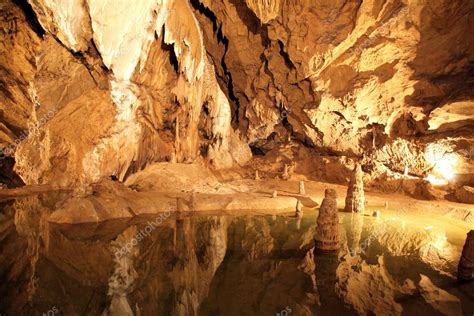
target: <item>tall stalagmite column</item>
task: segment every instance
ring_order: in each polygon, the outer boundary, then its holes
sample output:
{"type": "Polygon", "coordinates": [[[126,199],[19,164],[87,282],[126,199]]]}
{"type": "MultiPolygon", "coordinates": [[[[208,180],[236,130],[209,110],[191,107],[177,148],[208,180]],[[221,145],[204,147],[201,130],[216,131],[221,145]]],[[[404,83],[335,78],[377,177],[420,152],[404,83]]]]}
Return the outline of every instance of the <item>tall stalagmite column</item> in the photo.
{"type": "Polygon", "coordinates": [[[325,189],[325,197],[322,202],[319,213],[317,221],[317,226],[316,233],[314,237],[315,241],[315,245],[318,250],[327,251],[334,251],[339,249],[339,222],[337,204],[337,197],[335,189],[325,189]]]}
{"type": "Polygon", "coordinates": [[[345,203],[345,211],[348,212],[357,212],[355,213],[363,212],[365,208],[365,199],[363,183],[363,174],[362,170],[361,165],[357,163],[355,167],[349,183],[345,203]]]}

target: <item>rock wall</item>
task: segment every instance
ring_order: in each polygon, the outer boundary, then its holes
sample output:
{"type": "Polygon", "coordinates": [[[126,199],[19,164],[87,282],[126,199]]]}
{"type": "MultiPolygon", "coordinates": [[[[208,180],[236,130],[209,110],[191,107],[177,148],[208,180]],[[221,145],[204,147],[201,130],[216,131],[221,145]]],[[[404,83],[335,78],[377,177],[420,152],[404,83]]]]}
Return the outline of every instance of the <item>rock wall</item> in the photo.
{"type": "Polygon", "coordinates": [[[65,185],[96,181],[105,176],[116,176],[120,180],[156,161],[204,161],[217,168],[241,165],[251,158],[249,147],[255,152],[265,152],[289,141],[300,142],[317,152],[365,159],[402,174],[408,165],[410,175],[424,176],[438,165],[426,157],[426,147],[439,146],[458,160],[451,172],[463,175],[464,182],[473,181],[474,168],[470,152],[473,147],[474,65],[474,37],[469,35],[474,26],[472,15],[474,3],[463,1],[393,0],[319,1],[216,0],[148,0],[137,3],[130,0],[73,0],[66,2],[35,0],[7,2],[1,6],[2,61],[0,141],[6,155],[16,159],[16,171],[26,183],[59,183],[65,185]],[[398,153],[399,143],[406,143],[407,153],[398,153]],[[395,159],[387,158],[391,151],[401,155],[395,159]]]}
{"type": "MultiPolygon", "coordinates": [[[[193,161],[202,158],[219,168],[245,163],[250,157],[250,150],[238,137],[231,127],[230,105],[215,78],[213,65],[208,60],[203,46],[201,30],[187,1],[164,2],[148,1],[137,5],[128,1],[115,2],[75,1],[65,4],[32,0],[29,4],[36,14],[28,17],[12,3],[3,8],[25,25],[28,19],[34,19],[42,30],[39,36],[27,28],[12,35],[13,49],[3,51],[7,58],[19,53],[28,59],[31,75],[22,82],[16,82],[25,90],[18,93],[23,99],[12,107],[23,107],[24,117],[18,128],[4,128],[8,134],[2,137],[6,156],[16,155],[15,169],[25,182],[30,184],[54,182],[63,185],[93,182],[105,176],[115,176],[120,179],[154,161],[193,161]],[[21,38],[27,34],[37,40],[28,45],[22,43],[21,38]],[[21,138],[17,145],[15,138],[21,138]]],[[[7,84],[5,93],[14,93],[15,86],[7,84]]],[[[18,72],[27,63],[19,61],[18,72]]],[[[5,121],[11,124],[15,121],[6,116],[5,121]]]]}

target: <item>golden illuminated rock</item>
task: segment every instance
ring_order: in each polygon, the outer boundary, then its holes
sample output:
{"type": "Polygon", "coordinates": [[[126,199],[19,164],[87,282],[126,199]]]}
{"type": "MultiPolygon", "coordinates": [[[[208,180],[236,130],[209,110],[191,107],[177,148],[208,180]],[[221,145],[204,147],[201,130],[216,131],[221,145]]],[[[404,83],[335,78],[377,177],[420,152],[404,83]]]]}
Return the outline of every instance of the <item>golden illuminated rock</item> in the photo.
{"type": "Polygon", "coordinates": [[[289,180],[297,173],[313,174],[319,179],[340,183],[346,178],[350,159],[363,156],[370,184],[390,190],[399,176],[425,178],[430,168],[449,171],[432,181],[451,181],[460,186],[472,184],[474,164],[470,154],[474,146],[472,77],[473,41],[471,36],[473,3],[468,1],[410,2],[351,1],[342,6],[339,2],[244,0],[198,0],[89,1],[73,0],[66,2],[38,0],[23,2],[4,0],[0,16],[2,88],[0,92],[0,147],[9,161],[0,165],[1,173],[9,176],[1,182],[33,184],[80,185],[113,176],[120,181],[156,162],[199,163],[208,168],[223,169],[246,166],[251,158],[268,157],[284,151],[289,156],[276,162],[281,166],[287,163],[286,172],[275,165],[261,171],[270,176],[275,172],[289,180]],[[440,146],[446,150],[442,160],[430,161],[425,152],[432,146],[440,146]],[[313,170],[294,163],[306,154],[316,162],[313,170]],[[296,143],[306,149],[290,148],[296,143]]]}
{"type": "Polygon", "coordinates": [[[326,189],[324,198],[321,204],[318,215],[316,233],[314,237],[315,241],[315,246],[318,250],[327,251],[334,251],[339,249],[339,221],[337,205],[337,197],[335,189],[326,189]]]}
{"type": "Polygon", "coordinates": [[[300,181],[299,184],[299,194],[303,195],[306,194],[305,190],[305,186],[304,181],[300,181]]]}
{"type": "Polygon", "coordinates": [[[301,204],[300,200],[297,200],[295,216],[298,218],[302,218],[304,213],[303,214],[302,206],[302,202],[301,204]]]}
{"type": "Polygon", "coordinates": [[[365,199],[363,179],[363,174],[362,169],[360,164],[356,164],[353,171],[348,187],[345,202],[345,212],[351,212],[362,213],[365,208],[365,199]]]}

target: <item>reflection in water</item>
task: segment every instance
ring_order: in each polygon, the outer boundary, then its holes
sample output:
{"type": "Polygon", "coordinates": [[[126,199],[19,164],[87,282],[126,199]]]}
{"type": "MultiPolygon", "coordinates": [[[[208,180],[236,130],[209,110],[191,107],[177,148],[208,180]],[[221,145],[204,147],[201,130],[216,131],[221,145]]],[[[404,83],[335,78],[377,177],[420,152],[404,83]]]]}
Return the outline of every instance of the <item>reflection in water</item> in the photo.
{"type": "Polygon", "coordinates": [[[147,228],[155,219],[146,218],[86,225],[64,226],[50,225],[46,220],[62,195],[41,195],[4,203],[0,215],[1,254],[0,259],[0,313],[8,315],[37,315],[53,310],[59,315],[269,315],[291,310],[291,315],[348,315],[376,312],[384,315],[454,313],[472,314],[474,310],[472,294],[474,287],[472,283],[460,285],[455,282],[456,268],[466,231],[450,224],[440,225],[431,222],[427,230],[427,223],[404,216],[397,218],[374,218],[356,214],[341,213],[341,250],[333,254],[314,253],[314,237],[317,214],[308,210],[302,219],[283,216],[171,216],[152,229],[147,228]],[[363,251],[352,251],[361,248],[365,240],[371,240],[363,251]]]}
{"type": "Polygon", "coordinates": [[[127,295],[132,292],[134,283],[138,276],[133,265],[139,253],[137,233],[137,226],[131,226],[118,236],[115,240],[111,242],[111,249],[113,253],[113,260],[115,265],[113,273],[109,279],[108,284],[108,295],[111,296],[111,302],[107,312],[112,315],[122,315],[126,316],[134,314],[128,300],[127,295]]]}
{"type": "Polygon", "coordinates": [[[315,258],[316,262],[316,277],[320,300],[320,304],[317,315],[343,315],[347,313],[346,309],[344,307],[344,302],[336,295],[335,288],[337,281],[336,271],[339,264],[339,259],[337,253],[317,253],[315,258]]]}
{"type": "Polygon", "coordinates": [[[361,246],[361,240],[364,220],[364,216],[359,213],[351,213],[350,218],[350,226],[348,242],[349,249],[352,256],[355,256],[363,250],[361,246]]]}
{"type": "Polygon", "coordinates": [[[39,232],[39,226],[37,223],[38,219],[41,218],[41,208],[35,207],[38,203],[38,197],[34,196],[32,197],[28,197],[14,202],[14,208],[19,211],[15,212],[14,220],[15,226],[19,235],[25,238],[27,245],[25,250],[29,263],[29,280],[27,286],[27,301],[31,303],[35,294],[37,287],[36,267],[39,256],[40,239],[39,232]]]}

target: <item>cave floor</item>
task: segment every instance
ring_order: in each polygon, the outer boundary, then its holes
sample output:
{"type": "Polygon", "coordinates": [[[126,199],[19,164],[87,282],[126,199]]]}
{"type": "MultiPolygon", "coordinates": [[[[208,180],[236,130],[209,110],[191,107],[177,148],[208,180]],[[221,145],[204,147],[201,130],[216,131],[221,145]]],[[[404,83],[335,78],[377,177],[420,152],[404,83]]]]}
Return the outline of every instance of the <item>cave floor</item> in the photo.
{"type": "MultiPolygon", "coordinates": [[[[347,187],[342,185],[307,180],[305,176],[295,174],[288,180],[267,178],[258,180],[251,179],[238,169],[212,173],[197,165],[160,163],[130,178],[124,183],[108,180],[77,190],[47,186],[27,186],[15,189],[0,190],[0,200],[6,200],[18,197],[56,192],[57,200],[48,220],[55,223],[66,224],[94,223],[117,219],[128,219],[170,212],[177,216],[189,216],[196,214],[224,215],[265,214],[294,214],[297,201],[302,203],[305,211],[315,211],[323,199],[325,189],[331,188],[336,190],[339,210],[343,211],[347,187]],[[299,182],[304,180],[305,194],[299,194],[299,182]],[[277,191],[277,197],[272,197],[273,191],[277,191]]],[[[419,200],[400,193],[388,193],[366,188],[366,209],[363,215],[372,215],[375,210],[382,214],[398,212],[432,216],[459,221],[461,225],[474,226],[474,205],[457,203],[445,200],[419,200]]]]}

